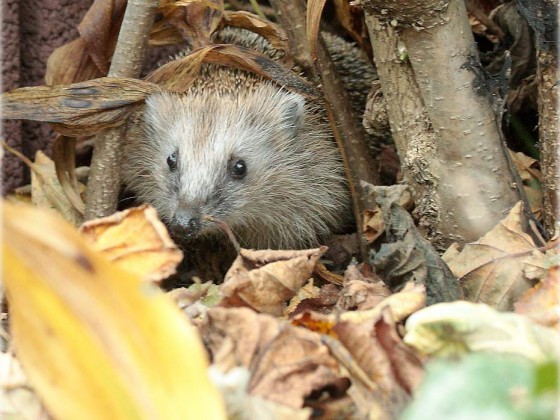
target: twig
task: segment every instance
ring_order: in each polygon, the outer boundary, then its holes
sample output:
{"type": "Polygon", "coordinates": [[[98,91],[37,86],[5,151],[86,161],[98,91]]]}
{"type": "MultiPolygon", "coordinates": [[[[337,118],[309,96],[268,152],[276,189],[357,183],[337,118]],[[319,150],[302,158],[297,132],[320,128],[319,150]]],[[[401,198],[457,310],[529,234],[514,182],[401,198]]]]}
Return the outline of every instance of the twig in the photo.
{"type": "MultiPolygon", "coordinates": [[[[118,195],[120,190],[120,146],[126,125],[114,129],[110,129],[97,136],[92,158],[91,169],[86,192],[86,201],[85,220],[112,214],[117,208],[118,195]]],[[[140,74],[148,42],[149,32],[154,21],[155,14],[158,4],[158,0],[129,0],[125,13],[108,76],[137,78],[140,74]]]]}
{"type": "Polygon", "coordinates": [[[239,254],[241,248],[238,242],[229,225],[225,222],[221,220],[214,217],[208,215],[204,215],[203,217],[204,219],[212,222],[217,224],[227,236],[234,247],[237,254],[239,254]]]}

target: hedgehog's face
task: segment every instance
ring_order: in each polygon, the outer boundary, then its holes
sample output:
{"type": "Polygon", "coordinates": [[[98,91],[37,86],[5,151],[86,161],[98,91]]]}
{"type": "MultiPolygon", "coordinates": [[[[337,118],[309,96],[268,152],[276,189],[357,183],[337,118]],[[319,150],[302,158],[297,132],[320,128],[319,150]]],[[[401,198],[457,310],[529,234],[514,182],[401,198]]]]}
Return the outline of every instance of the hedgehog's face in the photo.
{"type": "Polygon", "coordinates": [[[285,145],[294,143],[298,125],[304,114],[304,99],[298,95],[267,88],[269,92],[253,92],[247,95],[259,95],[259,98],[212,95],[182,95],[158,94],[148,99],[146,115],[146,142],[150,143],[153,155],[146,179],[146,184],[153,183],[147,188],[151,191],[158,190],[157,194],[149,192],[140,197],[154,206],[176,236],[183,237],[211,234],[219,229],[217,225],[204,217],[209,216],[224,221],[234,230],[245,230],[250,225],[258,225],[259,217],[270,218],[270,214],[259,214],[259,202],[279,200],[274,187],[286,175],[285,164],[279,156],[285,145]]]}

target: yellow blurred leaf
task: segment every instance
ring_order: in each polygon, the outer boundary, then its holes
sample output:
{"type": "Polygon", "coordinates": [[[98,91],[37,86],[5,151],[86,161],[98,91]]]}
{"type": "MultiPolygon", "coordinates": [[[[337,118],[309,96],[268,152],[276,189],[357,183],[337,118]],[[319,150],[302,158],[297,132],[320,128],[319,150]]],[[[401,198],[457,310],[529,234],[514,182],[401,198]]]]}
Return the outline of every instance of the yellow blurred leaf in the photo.
{"type": "Polygon", "coordinates": [[[182,253],[170,238],[165,227],[158,217],[155,209],[145,205],[140,207],[125,210],[104,218],[97,219],[86,222],[79,228],[82,235],[94,250],[100,251],[111,261],[123,268],[147,281],[160,281],[175,273],[175,269],[182,259],[182,253]]]}
{"type": "Polygon", "coordinates": [[[207,377],[208,362],[196,331],[162,292],[109,262],[99,254],[90,250],[76,230],[50,212],[3,202],[3,279],[10,310],[10,324],[17,355],[30,381],[52,416],[58,419],[148,419],[193,418],[216,419],[224,418],[223,402],[207,377]]]}

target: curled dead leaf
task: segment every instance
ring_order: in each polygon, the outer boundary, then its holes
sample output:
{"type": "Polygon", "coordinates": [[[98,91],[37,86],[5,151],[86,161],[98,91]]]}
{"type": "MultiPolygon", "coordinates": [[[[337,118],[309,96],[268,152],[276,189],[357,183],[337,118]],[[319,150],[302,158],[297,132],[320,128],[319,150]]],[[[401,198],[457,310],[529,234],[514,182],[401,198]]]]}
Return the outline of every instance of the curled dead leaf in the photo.
{"type": "Polygon", "coordinates": [[[3,110],[2,118],[9,119],[22,119],[52,123],[56,130],[62,134],[70,136],[84,136],[93,134],[106,128],[121,125],[133,110],[135,104],[144,101],[147,95],[161,91],[161,87],[149,82],[135,79],[125,78],[106,77],[63,86],[43,86],[19,88],[2,94],[3,110]]]}
{"type": "Polygon", "coordinates": [[[226,275],[221,290],[224,297],[221,305],[232,306],[247,306],[261,312],[279,316],[283,313],[286,301],[293,297],[308,280],[311,275],[318,260],[326,252],[326,247],[316,249],[296,251],[282,250],[278,251],[264,250],[259,251],[242,249],[226,275]]]}
{"type": "Polygon", "coordinates": [[[546,276],[546,259],[543,253],[537,250],[533,239],[523,231],[521,223],[521,203],[518,203],[510,212],[508,216],[493,229],[476,242],[467,244],[459,254],[453,257],[449,252],[447,263],[454,275],[458,277],[464,291],[466,299],[473,302],[482,302],[501,310],[511,310],[515,301],[536,283],[535,274],[529,277],[525,275],[524,268],[528,266],[535,267],[541,267],[541,275],[546,276]]]}
{"type": "Polygon", "coordinates": [[[337,383],[343,377],[339,370],[337,362],[330,356],[319,335],[301,328],[297,328],[270,316],[256,313],[248,308],[223,308],[217,307],[209,310],[201,329],[204,340],[211,352],[216,365],[223,372],[228,372],[236,366],[242,366],[249,369],[251,376],[247,389],[251,395],[257,395],[274,402],[294,408],[303,407],[304,399],[315,391],[319,391],[337,383]]]}
{"type": "Polygon", "coordinates": [[[120,267],[140,277],[145,281],[158,282],[175,273],[175,269],[182,259],[182,253],[171,239],[164,224],[160,221],[154,208],[146,205],[139,207],[125,210],[104,218],[96,219],[86,222],[79,228],[83,237],[90,245],[94,249],[101,252],[111,261],[120,267]]]}

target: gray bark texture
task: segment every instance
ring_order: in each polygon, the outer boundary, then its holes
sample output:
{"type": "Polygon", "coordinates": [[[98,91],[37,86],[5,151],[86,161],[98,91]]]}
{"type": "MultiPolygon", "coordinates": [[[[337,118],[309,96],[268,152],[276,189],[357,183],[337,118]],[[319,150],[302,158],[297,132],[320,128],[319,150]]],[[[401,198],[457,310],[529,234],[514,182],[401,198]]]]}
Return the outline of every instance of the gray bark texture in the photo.
{"type": "Polygon", "coordinates": [[[427,237],[441,250],[452,242],[464,243],[476,240],[499,222],[520,198],[512,169],[507,159],[495,115],[490,102],[490,98],[477,74],[480,65],[463,0],[451,0],[446,6],[436,1],[438,9],[426,10],[426,6],[414,8],[424,2],[410,0],[394,4],[393,16],[376,13],[385,2],[365,1],[364,8],[382,88],[386,100],[391,127],[406,178],[415,193],[421,225],[427,229],[427,237]],[[411,62],[398,55],[403,45],[411,62]],[[401,23],[400,36],[390,27],[401,23]],[[399,15],[400,6],[407,12],[403,19],[399,15]],[[416,20],[412,12],[416,10],[419,14],[416,20]]]}

